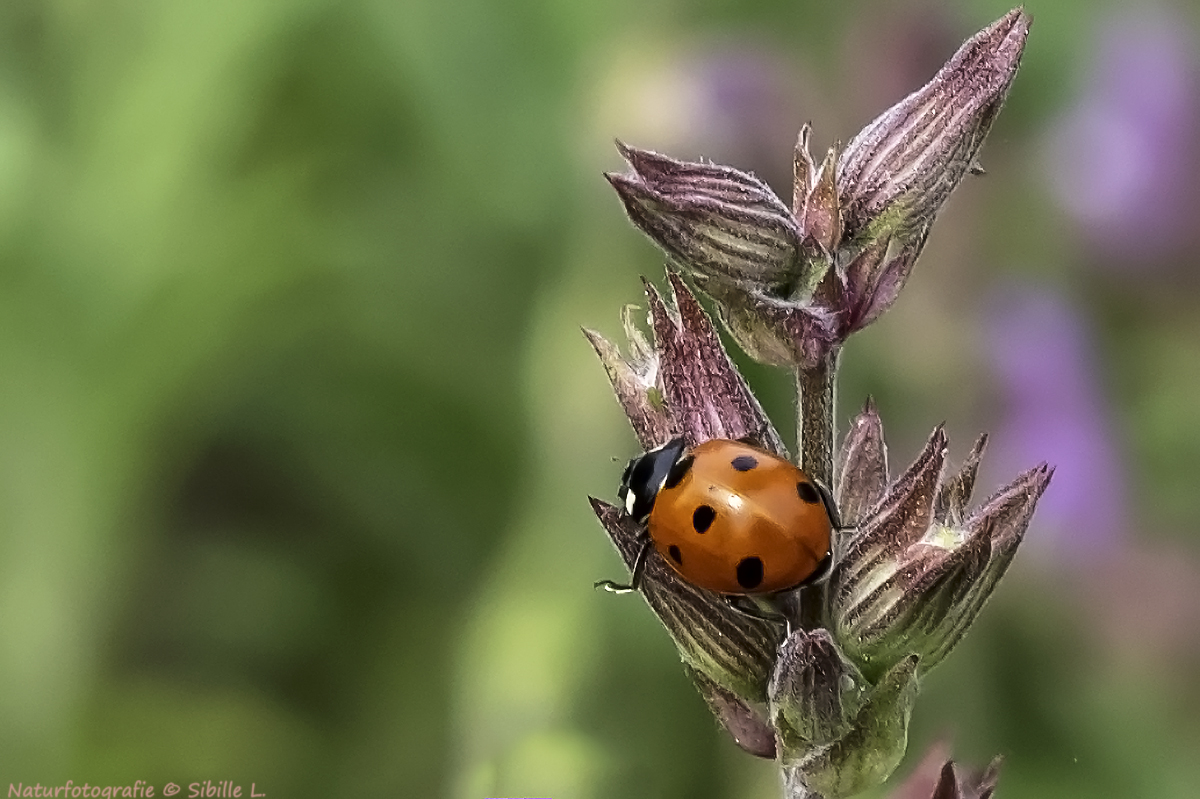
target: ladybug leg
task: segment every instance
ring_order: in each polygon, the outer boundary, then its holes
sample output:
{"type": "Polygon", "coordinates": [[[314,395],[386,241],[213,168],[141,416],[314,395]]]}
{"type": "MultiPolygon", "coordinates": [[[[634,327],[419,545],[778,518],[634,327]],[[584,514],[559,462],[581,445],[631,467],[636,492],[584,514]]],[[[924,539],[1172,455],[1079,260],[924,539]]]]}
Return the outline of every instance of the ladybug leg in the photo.
{"type": "Polygon", "coordinates": [[[831,491],[824,483],[819,480],[814,480],[822,501],[831,523],[833,529],[838,530],[849,529],[844,527],[837,507],[831,491]]]}
{"type": "Polygon", "coordinates": [[[725,602],[735,611],[746,617],[778,623],[783,623],[786,628],[785,637],[791,634],[791,621],[789,617],[780,611],[768,597],[764,599],[771,607],[765,607],[748,595],[724,595],[725,602]]]}
{"type": "MultiPolygon", "coordinates": [[[[814,480],[822,501],[830,520],[833,531],[841,535],[842,542],[848,540],[846,536],[854,536],[859,530],[859,526],[855,524],[846,525],[843,521],[831,492],[820,480],[814,480]]],[[[819,583],[826,579],[832,570],[834,550],[838,550],[837,542],[833,542],[831,550],[821,562],[812,576],[805,581],[805,585],[819,583]]]]}
{"type": "Polygon", "coordinates": [[[637,591],[641,585],[651,545],[651,539],[648,533],[644,531],[640,536],[641,546],[635,559],[632,570],[631,581],[629,585],[623,585],[610,580],[602,580],[594,583],[594,588],[603,588],[611,593],[622,594],[637,591]]]}
{"type": "MultiPolygon", "coordinates": [[[[800,584],[802,586],[809,586],[818,584],[824,582],[831,574],[834,560],[832,549],[824,557],[817,566],[813,573],[800,584]]],[[[836,530],[841,531],[852,528],[835,528],[836,530]]]]}

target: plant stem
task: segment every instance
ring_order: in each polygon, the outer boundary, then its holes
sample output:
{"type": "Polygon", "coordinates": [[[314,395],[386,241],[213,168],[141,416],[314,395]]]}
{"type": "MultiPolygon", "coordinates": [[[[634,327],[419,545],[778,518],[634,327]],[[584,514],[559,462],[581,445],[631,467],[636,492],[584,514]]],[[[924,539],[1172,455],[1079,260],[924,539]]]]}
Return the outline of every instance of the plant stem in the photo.
{"type": "Polygon", "coordinates": [[[793,766],[783,768],[783,777],[784,799],[825,799],[822,795],[808,788],[804,781],[804,775],[800,768],[793,766]]]}
{"type": "Polygon", "coordinates": [[[836,378],[840,348],[835,347],[812,369],[798,369],[796,373],[797,401],[797,429],[800,466],[813,478],[832,488],[833,484],[833,460],[835,429],[836,378]]]}
{"type": "MultiPolygon", "coordinates": [[[[797,402],[797,430],[800,465],[811,477],[823,483],[832,490],[833,484],[833,458],[835,433],[836,378],[840,348],[834,346],[816,367],[811,369],[796,369],[797,402]]],[[[826,584],[822,583],[801,589],[798,618],[799,624],[807,630],[824,626],[827,605],[826,584]]]]}

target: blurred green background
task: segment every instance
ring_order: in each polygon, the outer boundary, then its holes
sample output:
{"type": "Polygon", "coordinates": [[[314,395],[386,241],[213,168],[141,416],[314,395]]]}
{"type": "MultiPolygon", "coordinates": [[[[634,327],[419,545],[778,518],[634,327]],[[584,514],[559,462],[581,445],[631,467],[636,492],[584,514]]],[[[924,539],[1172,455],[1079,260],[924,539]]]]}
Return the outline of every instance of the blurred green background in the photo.
{"type": "MultiPolygon", "coordinates": [[[[662,258],[626,221],[600,173],[621,168],[612,137],[684,158],[707,157],[757,172],[787,197],[791,142],[807,119],[822,150],[928,79],[960,41],[1008,10],[998,3],[565,0],[157,3],[9,0],[0,7],[0,784],[253,782],[270,796],[768,799],[779,794],[773,764],[743,755],[718,728],[680,670],[673,648],[641,601],[594,593],[592,580],[624,574],[585,498],[609,495],[635,445],[578,326],[618,335],[621,305],[640,300],[639,274],[662,278],[662,258]]],[[[1002,797],[1200,796],[1200,413],[1200,232],[1200,88],[1195,5],[1124,5],[1062,0],[1028,7],[1035,19],[1023,69],[982,157],[989,175],[969,181],[950,202],[899,305],[844,353],[842,424],[870,392],[879,400],[896,471],[944,419],[958,460],[980,430],[993,433],[981,494],[1044,458],[1060,467],[1012,571],[960,650],[927,679],[900,777],[938,740],[969,764],[1005,755],[1002,797]]],[[[788,376],[746,366],[769,411],[790,430],[788,376]]]]}

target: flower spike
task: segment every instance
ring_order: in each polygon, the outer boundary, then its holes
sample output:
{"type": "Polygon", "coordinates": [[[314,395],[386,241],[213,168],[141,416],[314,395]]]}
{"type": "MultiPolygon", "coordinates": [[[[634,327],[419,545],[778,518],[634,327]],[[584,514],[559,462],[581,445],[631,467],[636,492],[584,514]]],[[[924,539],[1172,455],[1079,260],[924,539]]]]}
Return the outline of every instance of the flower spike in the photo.
{"type": "MultiPolygon", "coordinates": [[[[793,155],[794,185],[790,210],[758,177],[728,167],[680,160],[618,143],[629,171],[607,175],[633,223],[665,252],[672,266],[665,295],[646,282],[649,337],[624,313],[628,355],[598,333],[584,330],[642,447],[649,451],[677,438],[674,447],[635,461],[620,490],[630,509],[592,498],[592,508],[628,568],[637,572],[636,588],[672,638],[689,677],[721,725],[745,751],[780,763],[787,799],[842,799],[884,782],[901,760],[920,679],[961,640],[1004,575],[1054,471],[1044,464],[1028,470],[975,508],[970,504],[987,438],[981,435],[961,465],[948,469],[948,436],[937,426],[911,465],[892,477],[880,412],[869,398],[838,448],[833,427],[837,357],[847,337],[875,321],[893,305],[914,268],[938,212],[959,181],[978,171],[977,156],[1019,66],[1030,21],[1018,8],[966,42],[931,81],[872,122],[844,148],[833,146],[819,163],[809,154],[809,126],[802,128],[793,155]],[[780,458],[788,458],[784,443],[732,360],[684,276],[713,301],[716,315],[750,357],[795,371],[800,459],[807,479],[787,478],[786,496],[822,506],[820,547],[833,550],[823,579],[761,596],[723,596],[686,581],[660,554],[664,521],[651,510],[657,490],[680,486],[693,456],[684,450],[712,439],[751,439],[780,458]],[[629,494],[638,463],[664,464],[671,461],[629,494]],[[757,599],[777,612],[752,616],[757,599]]],[[[940,773],[893,799],[989,799],[995,786],[996,764],[980,777],[965,777],[939,753],[940,773]]],[[[762,553],[734,553],[741,588],[761,585],[762,553]],[[757,563],[758,578],[741,581],[741,566],[757,563]]],[[[708,541],[721,540],[714,507],[699,504],[688,523],[708,541]]],[[[732,491],[740,506],[754,502],[714,478],[710,490],[732,491]]],[[[738,456],[730,465],[738,472],[755,469],[755,458],[738,456]]],[[[669,557],[682,564],[679,547],[670,546],[669,557]]]]}

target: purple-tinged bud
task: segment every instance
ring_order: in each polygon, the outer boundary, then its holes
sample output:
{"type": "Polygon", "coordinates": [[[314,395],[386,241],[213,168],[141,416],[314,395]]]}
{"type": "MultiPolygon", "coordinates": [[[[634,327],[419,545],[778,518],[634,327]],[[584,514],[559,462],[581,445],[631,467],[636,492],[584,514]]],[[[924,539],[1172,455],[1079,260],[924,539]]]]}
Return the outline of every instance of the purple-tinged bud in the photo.
{"type": "MultiPolygon", "coordinates": [[[[933,521],[932,510],[947,447],[944,431],[939,427],[934,431],[922,452],[906,472],[889,485],[885,493],[872,507],[867,515],[859,518],[857,532],[848,543],[845,556],[830,580],[836,595],[848,590],[848,585],[867,586],[879,585],[887,575],[894,571],[896,562],[909,547],[917,543],[933,521]]],[[[855,505],[856,499],[847,495],[845,503],[855,505]]],[[[839,497],[839,508],[843,501],[839,497]]],[[[843,483],[843,489],[850,487],[843,483]]]]}
{"type": "Polygon", "coordinates": [[[612,385],[614,392],[642,446],[648,449],[669,439],[672,434],[669,417],[664,406],[663,391],[659,370],[659,357],[633,319],[634,306],[626,306],[622,313],[623,324],[630,352],[628,359],[621,355],[619,348],[597,332],[584,328],[583,333],[593,347],[601,361],[612,385]]]}
{"type": "Polygon", "coordinates": [[[967,41],[928,84],[871,121],[847,146],[838,164],[837,187],[844,238],[832,305],[841,312],[841,339],[875,321],[895,302],[923,248],[936,215],[965,175],[982,173],[976,159],[992,123],[1000,111],[1019,66],[1031,20],[1021,9],[1015,9],[967,41]]]}
{"type": "Polygon", "coordinates": [[[694,280],[698,288],[712,298],[719,317],[731,335],[746,353],[759,362],[791,368],[816,365],[840,340],[840,322],[837,315],[821,305],[806,301],[791,301],[746,291],[741,288],[696,276],[694,280]]]}
{"type": "Polygon", "coordinates": [[[906,750],[908,725],[918,691],[918,656],[909,655],[889,669],[871,689],[845,736],[826,746],[812,748],[792,758],[786,750],[781,753],[786,797],[810,797],[814,793],[826,799],[840,799],[853,796],[880,784],[888,778],[899,764],[906,750]]]}
{"type": "Polygon", "coordinates": [[[848,336],[874,322],[895,302],[923,248],[932,223],[948,196],[967,174],[980,172],[976,157],[1016,75],[1031,19],[1018,8],[967,41],[927,85],[897,104],[864,128],[843,151],[833,146],[819,165],[809,153],[809,125],[802,128],[793,155],[794,181],[791,210],[758,178],[730,167],[681,161],[617,143],[631,171],[607,176],[623,202],[630,219],[711,297],[731,334],[751,357],[767,364],[810,370],[825,367],[848,336]]]}
{"type": "Polygon", "coordinates": [[[676,309],[670,309],[651,285],[646,286],[657,350],[659,354],[665,400],[676,432],[692,444],[715,438],[735,439],[753,435],[760,438],[766,447],[782,457],[788,457],[784,444],[744,379],[728,356],[710,319],[688,287],[677,274],[669,273],[668,277],[676,309]]]}
{"type": "Polygon", "coordinates": [[[850,261],[846,268],[842,289],[843,337],[864,328],[876,320],[893,305],[911,273],[917,257],[924,245],[928,232],[928,226],[919,235],[897,247],[897,238],[882,238],[867,243],[850,261]]]}
{"type": "Polygon", "coordinates": [[[972,495],[979,466],[988,438],[987,434],[981,434],[957,473],[941,485],[935,504],[934,517],[942,524],[953,527],[961,526],[965,518],[966,509],[972,495]]]}
{"type": "Polygon", "coordinates": [[[866,516],[867,511],[881,499],[888,485],[887,451],[883,436],[882,423],[873,400],[868,398],[863,411],[854,420],[843,441],[840,459],[842,465],[835,488],[836,495],[842,498],[839,508],[844,523],[853,526],[866,516]]]}
{"type": "Polygon", "coordinates": [[[982,773],[960,775],[953,761],[947,761],[941,770],[938,781],[934,788],[932,799],[991,799],[994,794],[1002,758],[996,757],[982,773]]]}
{"type": "Polygon", "coordinates": [[[631,168],[629,173],[612,173],[605,175],[618,193],[631,220],[683,270],[739,285],[779,287],[780,291],[795,281],[801,240],[799,226],[789,210],[764,182],[751,175],[723,165],[679,161],[617,142],[619,149],[631,168]]]}
{"type": "Polygon", "coordinates": [[[940,543],[960,547],[959,538],[985,537],[990,541],[991,553],[982,568],[974,572],[970,592],[951,611],[935,636],[931,636],[930,643],[937,643],[928,653],[929,669],[941,662],[967,631],[1009,566],[1024,535],[1037,503],[1053,476],[1054,469],[1042,464],[1023,473],[997,493],[967,519],[961,531],[943,527],[940,543]]]}
{"type": "Polygon", "coordinates": [[[766,759],[775,759],[777,754],[776,735],[770,724],[765,721],[765,710],[760,703],[749,703],[711,680],[685,663],[684,668],[714,715],[742,749],[751,754],[766,759]]]}
{"type": "MultiPolygon", "coordinates": [[[[823,163],[817,169],[809,151],[810,126],[805,123],[800,132],[793,159],[794,170],[793,211],[799,223],[803,242],[807,250],[828,256],[836,250],[841,241],[843,230],[837,183],[838,152],[836,147],[830,148],[823,163]]],[[[817,274],[815,278],[818,282],[822,274],[817,274]]]]}
{"type": "Polygon", "coordinates": [[[617,347],[598,333],[584,328],[584,333],[602,361],[616,395],[644,449],[651,449],[680,434],[691,444],[715,438],[737,438],[761,434],[767,446],[786,458],[784,444],[725,350],[707,314],[678,274],[668,274],[675,307],[669,307],[649,281],[645,285],[649,309],[649,322],[654,335],[653,347],[632,319],[632,306],[623,311],[623,321],[631,356],[623,357],[617,347]]]}
{"type": "Polygon", "coordinates": [[[902,244],[921,238],[949,195],[974,165],[984,140],[1005,99],[1018,68],[1031,21],[1022,9],[1015,9],[965,43],[928,84],[876,118],[851,141],[842,155],[838,178],[846,236],[851,239],[899,236],[902,244]]]}
{"type": "Polygon", "coordinates": [[[881,477],[886,480],[885,452],[877,414],[870,405],[855,422],[843,450],[843,465],[837,492],[840,505],[853,513],[859,527],[830,577],[830,627],[844,652],[873,680],[909,653],[920,655],[922,674],[937,665],[961,638],[991,594],[1015,553],[1037,502],[1053,474],[1044,464],[1026,472],[969,516],[966,512],[986,438],[981,437],[958,472],[943,480],[947,441],[941,428],[936,429],[916,462],[880,495],[881,477]]]}
{"type": "Polygon", "coordinates": [[[793,632],[780,648],[775,671],[768,688],[771,720],[779,736],[783,751],[794,759],[813,749],[826,746],[846,736],[851,730],[855,719],[866,700],[871,687],[854,664],[841,653],[828,631],[820,628],[810,632],[801,629],[793,632]]]}

